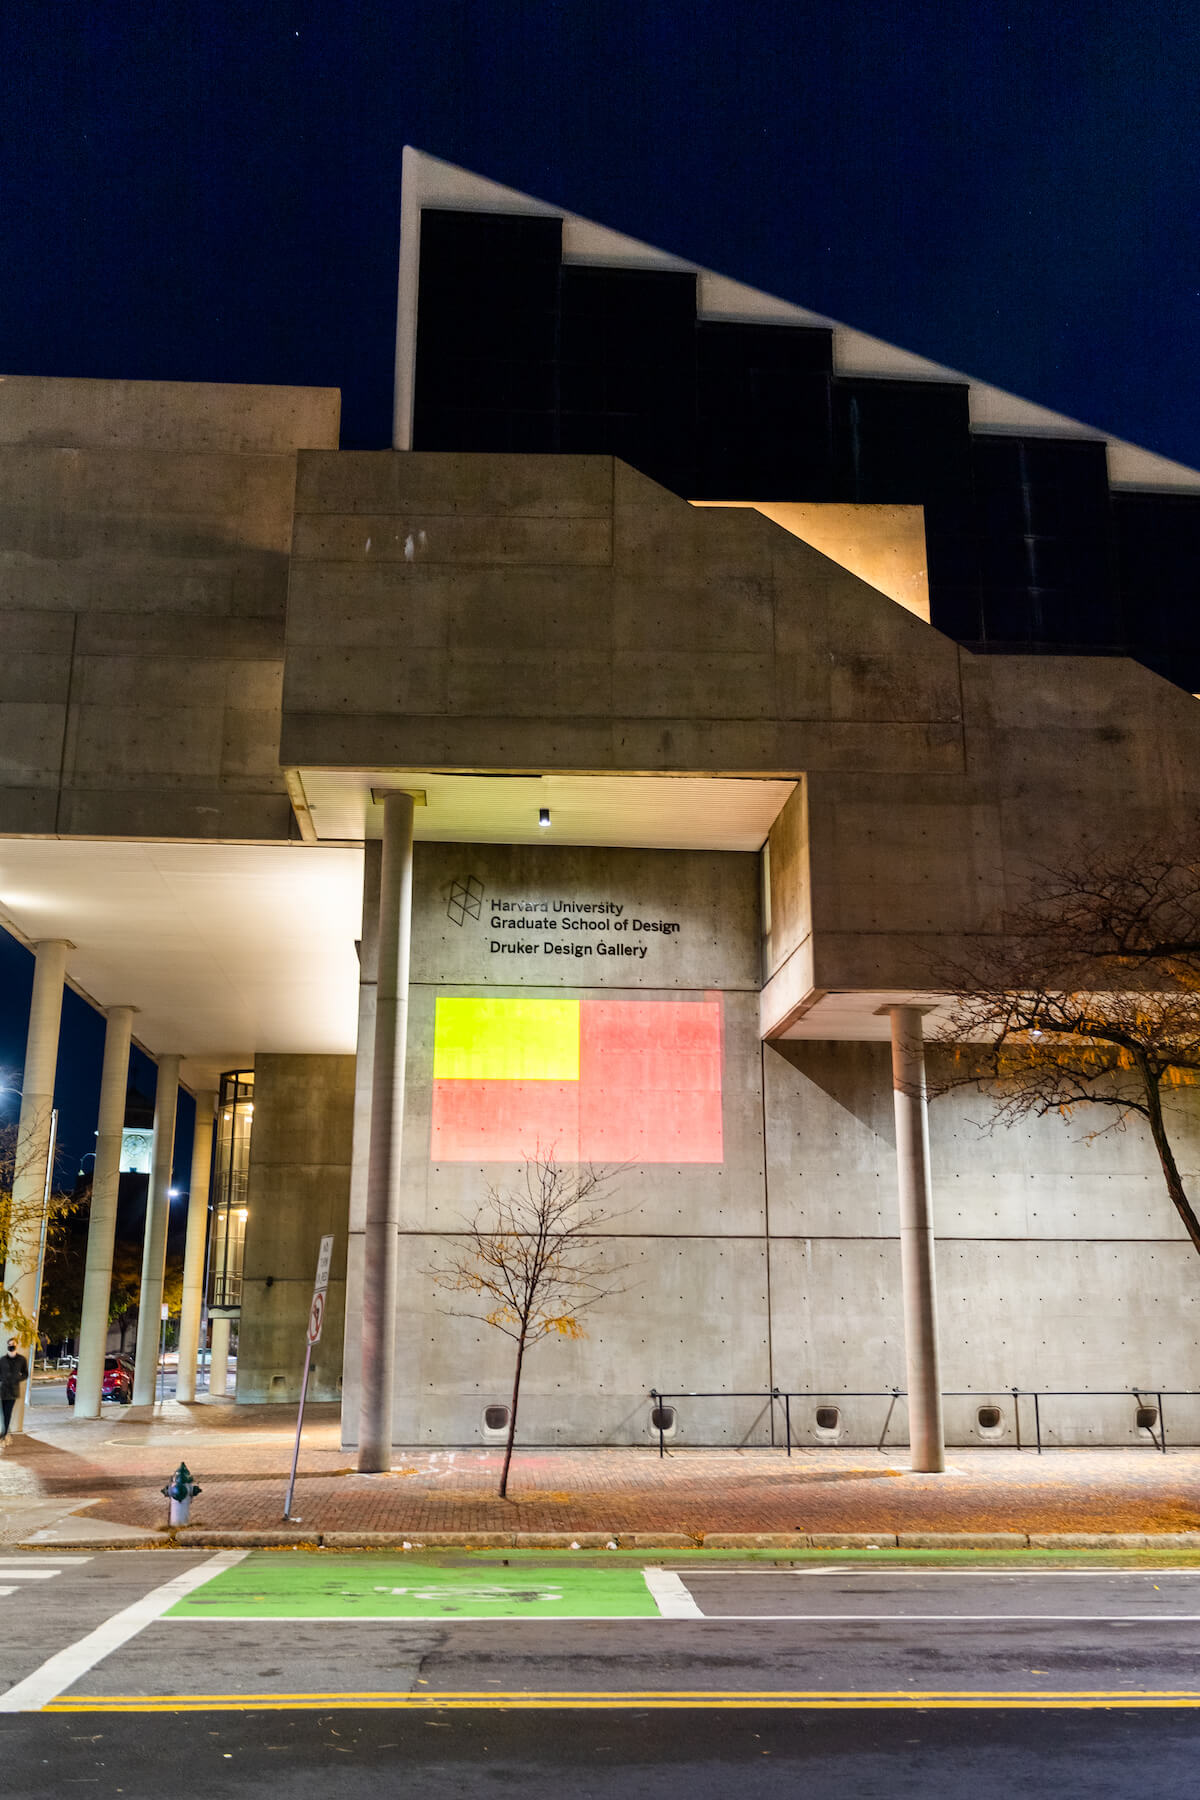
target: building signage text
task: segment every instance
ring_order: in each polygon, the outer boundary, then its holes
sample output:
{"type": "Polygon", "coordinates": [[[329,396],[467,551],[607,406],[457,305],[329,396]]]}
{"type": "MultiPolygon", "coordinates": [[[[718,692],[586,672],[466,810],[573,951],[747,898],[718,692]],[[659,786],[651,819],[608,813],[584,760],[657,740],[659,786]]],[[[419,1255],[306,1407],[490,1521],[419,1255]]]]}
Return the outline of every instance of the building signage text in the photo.
{"type": "Polygon", "coordinates": [[[609,899],[581,901],[567,899],[519,900],[489,897],[482,908],[490,934],[489,950],[492,955],[603,956],[643,960],[651,944],[680,934],[680,921],[634,914],[624,903],[609,899]]]}

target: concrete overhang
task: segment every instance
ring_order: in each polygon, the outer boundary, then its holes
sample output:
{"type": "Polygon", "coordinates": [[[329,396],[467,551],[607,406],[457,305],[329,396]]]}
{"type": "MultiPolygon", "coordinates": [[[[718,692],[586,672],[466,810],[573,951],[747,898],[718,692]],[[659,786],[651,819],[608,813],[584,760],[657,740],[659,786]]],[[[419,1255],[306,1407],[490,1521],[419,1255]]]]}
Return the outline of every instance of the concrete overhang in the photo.
{"type": "Polygon", "coordinates": [[[425,797],[416,810],[416,836],[422,840],[757,851],[795,784],[792,779],[449,775],[432,771],[305,771],[297,809],[311,841],[286,845],[30,838],[0,839],[0,923],[26,944],[59,937],[70,941],[69,982],[96,1006],[134,1005],[136,1040],[153,1055],[178,1051],[188,1087],[208,1087],[222,1070],[250,1064],[257,1052],[347,1054],[355,1050],[363,839],[379,835],[383,808],[374,795],[399,786],[425,797]],[[550,810],[550,828],[538,824],[542,807],[550,810]]]}
{"type": "Polygon", "coordinates": [[[312,843],[358,842],[381,835],[383,808],[375,797],[392,787],[416,793],[415,834],[419,841],[486,843],[542,843],[553,845],[757,852],[796,784],[794,779],[648,775],[457,773],[423,770],[304,769],[289,772],[289,787],[302,831],[312,843]],[[549,829],[538,823],[542,809],[550,811],[549,829]]]}
{"type": "Polygon", "coordinates": [[[917,1006],[926,1014],[926,1030],[932,1032],[942,1020],[949,1006],[945,995],[913,990],[810,990],[782,1020],[778,1015],[779,999],[768,984],[760,998],[762,1037],[773,1042],[804,1040],[859,1041],[889,1041],[891,1032],[887,1008],[894,1006],[917,1006]]]}
{"type": "Polygon", "coordinates": [[[100,1008],[126,1003],[138,1007],[134,1035],[151,1054],[181,1053],[186,1086],[207,1087],[222,1070],[247,1065],[258,1051],[351,1054],[355,1048],[358,976],[355,943],[361,928],[362,852],[357,848],[37,839],[0,839],[0,922],[26,943],[63,937],[75,944],[69,958],[70,983],[100,1008]]]}

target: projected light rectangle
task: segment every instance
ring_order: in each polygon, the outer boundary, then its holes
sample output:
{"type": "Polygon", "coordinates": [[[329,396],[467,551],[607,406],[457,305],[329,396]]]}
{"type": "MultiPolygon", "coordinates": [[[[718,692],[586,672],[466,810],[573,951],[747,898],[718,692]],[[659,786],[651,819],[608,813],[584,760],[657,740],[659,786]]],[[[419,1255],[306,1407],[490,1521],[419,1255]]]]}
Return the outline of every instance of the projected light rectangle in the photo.
{"type": "Polygon", "coordinates": [[[723,1021],[720,997],[696,1001],[579,1001],[438,997],[435,1012],[432,1158],[445,1161],[513,1161],[551,1152],[560,1160],[648,1163],[720,1163],[723,1159],[722,1112],[723,1021]]]}

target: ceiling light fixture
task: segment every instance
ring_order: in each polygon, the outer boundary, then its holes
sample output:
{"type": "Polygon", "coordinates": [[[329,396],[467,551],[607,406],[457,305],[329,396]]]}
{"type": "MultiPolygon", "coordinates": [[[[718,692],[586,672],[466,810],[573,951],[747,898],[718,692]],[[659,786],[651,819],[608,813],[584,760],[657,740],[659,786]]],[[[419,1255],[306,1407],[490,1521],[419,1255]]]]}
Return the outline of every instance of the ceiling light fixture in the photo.
{"type": "Polygon", "coordinates": [[[550,808],[546,807],[542,807],[539,811],[539,827],[544,828],[549,828],[551,824],[550,808]]]}

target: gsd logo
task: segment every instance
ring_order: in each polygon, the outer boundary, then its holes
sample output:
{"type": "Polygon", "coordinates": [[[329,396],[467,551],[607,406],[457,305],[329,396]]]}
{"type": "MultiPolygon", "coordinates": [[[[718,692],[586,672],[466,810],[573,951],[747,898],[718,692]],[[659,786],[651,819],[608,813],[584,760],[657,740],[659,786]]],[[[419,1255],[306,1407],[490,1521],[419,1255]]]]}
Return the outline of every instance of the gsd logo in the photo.
{"type": "Polygon", "coordinates": [[[476,920],[480,919],[484,892],[483,884],[472,875],[463,880],[454,880],[450,884],[446,911],[451,921],[461,927],[469,917],[476,920]]]}

